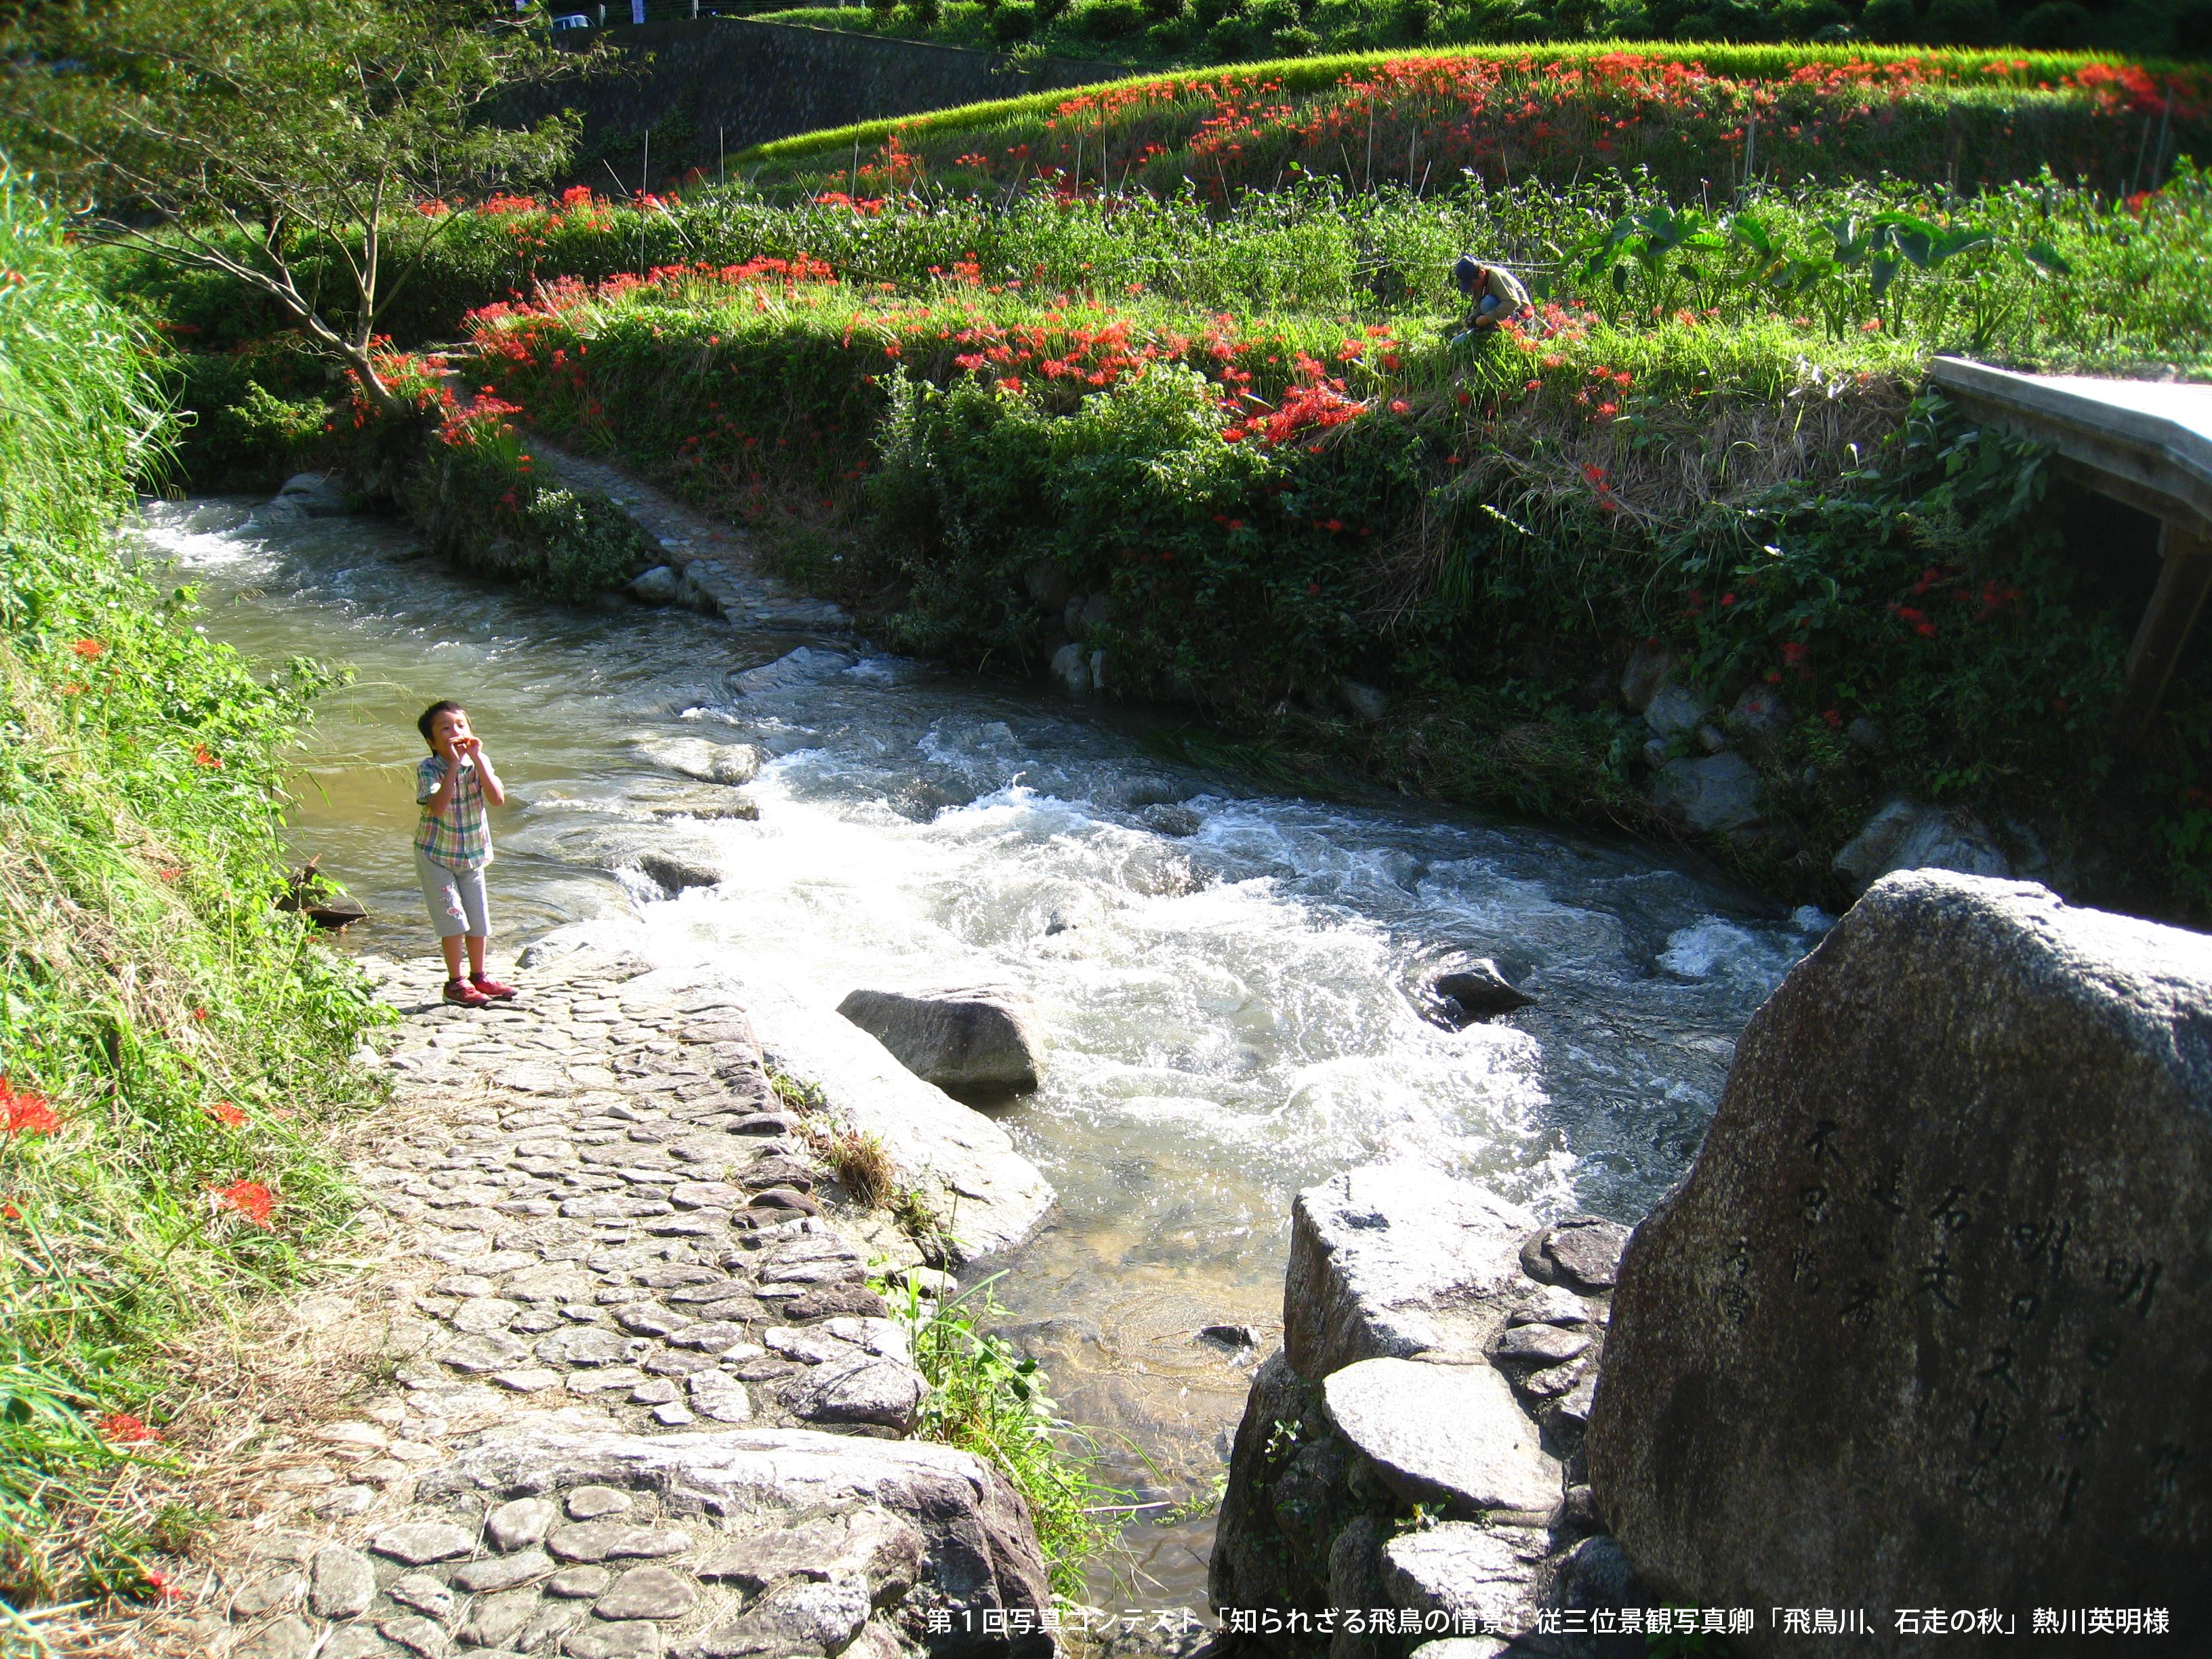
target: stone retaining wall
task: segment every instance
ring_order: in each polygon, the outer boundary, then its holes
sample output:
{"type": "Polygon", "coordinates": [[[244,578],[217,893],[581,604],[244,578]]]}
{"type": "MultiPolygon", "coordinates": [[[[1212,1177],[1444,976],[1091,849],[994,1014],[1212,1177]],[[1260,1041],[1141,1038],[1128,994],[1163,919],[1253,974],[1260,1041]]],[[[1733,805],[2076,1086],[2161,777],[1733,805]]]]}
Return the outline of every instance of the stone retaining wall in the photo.
{"type": "Polygon", "coordinates": [[[586,133],[578,167],[603,175],[602,157],[628,182],[638,176],[641,135],[652,131],[651,174],[658,181],[696,167],[714,171],[720,154],[811,131],[1119,77],[1127,66],[1052,57],[1019,69],[1006,54],[750,20],[704,19],[624,28],[612,38],[628,68],[563,90],[559,101],[583,116],[586,133]]]}

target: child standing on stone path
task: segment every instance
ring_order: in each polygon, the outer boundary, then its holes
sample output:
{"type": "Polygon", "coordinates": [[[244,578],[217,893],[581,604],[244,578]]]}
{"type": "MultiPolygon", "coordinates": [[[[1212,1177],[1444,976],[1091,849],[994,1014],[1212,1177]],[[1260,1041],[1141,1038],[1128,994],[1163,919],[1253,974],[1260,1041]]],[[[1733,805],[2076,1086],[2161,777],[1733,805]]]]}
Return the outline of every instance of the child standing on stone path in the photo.
{"type": "Polygon", "coordinates": [[[415,862],[424,897],[443,952],[447,976],[443,995],[447,1002],[471,1007],[515,996],[514,988],[490,978],[485,971],[488,914],[483,872],[492,857],[486,806],[505,804],[505,790],[460,704],[441,700],[426,709],[416,724],[432,752],[417,765],[417,801],[422,809],[415,843],[415,862]],[[470,973],[461,975],[464,942],[470,973]]]}

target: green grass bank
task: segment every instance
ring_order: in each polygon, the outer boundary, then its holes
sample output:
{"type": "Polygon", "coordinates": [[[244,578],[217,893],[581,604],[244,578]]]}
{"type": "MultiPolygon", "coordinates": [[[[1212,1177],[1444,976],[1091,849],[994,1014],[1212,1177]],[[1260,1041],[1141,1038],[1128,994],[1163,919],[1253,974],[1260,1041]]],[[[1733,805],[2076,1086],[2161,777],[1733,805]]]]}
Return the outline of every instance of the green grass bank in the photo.
{"type": "Polygon", "coordinates": [[[139,483],[161,477],[172,429],[135,329],[93,290],[53,219],[16,184],[0,184],[0,1599],[17,1607],[60,1597],[158,1595],[148,1558],[181,1547],[200,1522],[188,1509],[141,1496],[163,1484],[119,1480],[130,1462],[167,1460],[162,1429],[197,1388],[175,1363],[181,1338],[295,1280],[350,1210],[328,1134],[368,1097],[368,1082],[347,1060],[372,1014],[363,988],[299,919],[272,908],[283,887],[281,759],[325,676],[302,661],[269,684],[193,628],[190,593],[161,589],[128,568],[115,539],[139,483]]]}
{"type": "Polygon", "coordinates": [[[1595,40],[1829,44],[1846,51],[2010,47],[2038,52],[2087,49],[2197,58],[2212,52],[2212,15],[2191,0],[2090,9],[2069,0],[1787,0],[1761,4],[1736,0],[875,0],[867,7],[811,7],[764,14],[767,21],[978,48],[1029,49],[1151,68],[1185,67],[1267,58],[1497,44],[1577,46],[1595,40]]]}

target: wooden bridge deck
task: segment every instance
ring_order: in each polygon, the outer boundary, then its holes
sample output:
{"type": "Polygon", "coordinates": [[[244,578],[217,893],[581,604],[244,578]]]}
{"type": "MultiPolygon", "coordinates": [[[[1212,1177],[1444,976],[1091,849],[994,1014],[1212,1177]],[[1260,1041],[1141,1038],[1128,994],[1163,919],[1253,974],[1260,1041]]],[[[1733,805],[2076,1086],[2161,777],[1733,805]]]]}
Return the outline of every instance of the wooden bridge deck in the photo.
{"type": "Polygon", "coordinates": [[[2157,517],[2160,523],[2160,574],[2130,649],[2123,691],[2112,714],[2116,746],[2130,747],[2146,731],[2212,588],[2212,385],[2017,374],[1960,358],[1938,357],[1930,368],[1930,382],[1970,410],[2050,444],[2067,470],[2090,488],[2157,517]]]}

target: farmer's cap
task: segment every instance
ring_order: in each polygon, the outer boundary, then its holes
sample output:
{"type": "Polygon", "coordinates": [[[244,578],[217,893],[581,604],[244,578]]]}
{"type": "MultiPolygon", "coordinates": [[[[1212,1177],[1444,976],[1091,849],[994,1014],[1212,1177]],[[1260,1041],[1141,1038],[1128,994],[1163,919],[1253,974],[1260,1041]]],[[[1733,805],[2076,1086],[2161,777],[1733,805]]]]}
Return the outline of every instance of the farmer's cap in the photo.
{"type": "Polygon", "coordinates": [[[1454,279],[1456,286],[1463,292],[1471,292],[1482,278],[1486,267],[1471,256],[1462,255],[1454,270],[1454,279]]]}

